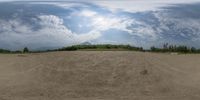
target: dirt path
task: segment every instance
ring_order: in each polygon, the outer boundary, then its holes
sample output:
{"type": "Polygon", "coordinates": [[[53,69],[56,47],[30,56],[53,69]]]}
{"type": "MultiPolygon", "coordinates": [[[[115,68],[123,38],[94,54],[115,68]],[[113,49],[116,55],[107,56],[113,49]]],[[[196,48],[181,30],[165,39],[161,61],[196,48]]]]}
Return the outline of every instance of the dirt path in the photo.
{"type": "Polygon", "coordinates": [[[124,51],[78,51],[74,52],[58,52],[35,54],[0,54],[0,100],[200,100],[200,62],[200,55],[180,55],[160,54],[136,52],[124,51]]]}

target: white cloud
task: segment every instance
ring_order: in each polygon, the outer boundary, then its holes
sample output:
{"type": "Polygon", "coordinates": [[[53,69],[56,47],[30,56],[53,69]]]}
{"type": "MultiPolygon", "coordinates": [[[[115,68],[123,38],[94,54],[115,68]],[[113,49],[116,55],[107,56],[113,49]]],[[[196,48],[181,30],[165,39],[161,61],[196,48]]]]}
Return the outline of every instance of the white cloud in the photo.
{"type": "Polygon", "coordinates": [[[8,1],[30,1],[30,3],[33,4],[47,4],[56,5],[67,9],[75,6],[88,7],[86,4],[80,3],[82,2],[91,3],[105,7],[106,7],[113,11],[116,11],[120,9],[125,11],[132,12],[152,11],[158,10],[158,8],[175,4],[186,4],[200,2],[200,0],[150,0],[152,1],[146,0],[58,0],[63,2],[59,3],[61,2],[55,2],[55,0],[34,0],[34,2],[31,2],[33,0],[0,0],[0,2],[3,1],[3,2],[8,1]],[[52,2],[47,2],[50,1],[52,2]],[[38,2],[35,2],[36,1],[38,2]],[[64,2],[65,1],[67,2],[64,2]]]}
{"type": "Polygon", "coordinates": [[[96,13],[98,12],[96,12],[89,10],[84,10],[82,11],[81,11],[79,15],[81,16],[88,17],[93,17],[98,14],[96,13]]]}
{"type": "Polygon", "coordinates": [[[59,17],[52,15],[42,15],[38,17],[40,18],[38,19],[41,19],[41,24],[45,26],[51,26],[49,27],[54,26],[58,26],[63,24],[63,19],[60,19],[59,17]]]}
{"type": "MultiPolygon", "coordinates": [[[[99,12],[96,12],[91,9],[89,11],[87,4],[75,2],[30,2],[37,4],[49,4],[58,6],[67,9],[69,9],[74,6],[87,7],[81,11],[73,9],[72,15],[71,19],[73,16],[86,17],[91,20],[91,23],[86,24],[94,28],[90,32],[82,34],[78,34],[73,32],[64,25],[64,20],[54,15],[41,15],[36,19],[32,19],[35,21],[42,27],[38,30],[32,30],[32,26],[28,24],[24,24],[18,19],[11,19],[7,21],[3,20],[0,20],[0,43],[1,41],[0,47],[11,47],[15,49],[24,48],[22,47],[31,45],[34,49],[42,47],[55,46],[59,47],[74,44],[78,44],[87,41],[95,40],[102,36],[102,33],[110,29],[114,29],[122,31],[127,32],[132,36],[138,36],[142,38],[147,40],[151,40],[155,41],[160,37],[160,33],[166,30],[174,30],[178,31],[175,33],[164,33],[166,34],[175,35],[177,34],[183,37],[187,37],[191,35],[195,35],[197,37],[192,38],[193,42],[199,40],[200,36],[200,28],[197,26],[200,26],[200,20],[192,19],[188,18],[184,19],[180,18],[174,18],[166,14],[161,11],[161,13],[155,13],[155,16],[160,22],[158,27],[154,27],[148,23],[137,20],[133,18],[115,16],[115,12],[111,13],[108,15],[103,15],[99,12]],[[185,34],[182,32],[184,29],[188,29],[185,31],[191,31],[190,34],[185,34]],[[174,24],[176,25],[172,28],[169,27],[168,24],[174,24]],[[133,27],[137,25],[139,27],[133,27]]],[[[142,0],[126,0],[122,1],[118,0],[119,1],[110,0],[112,1],[85,1],[87,2],[96,4],[101,6],[106,7],[113,11],[117,11],[122,10],[135,13],[135,12],[152,11],[156,11],[160,7],[168,6],[172,4],[183,4],[192,3],[196,2],[200,0],[184,0],[180,1],[180,0],[176,1],[172,0],[163,1],[159,0],[150,1],[142,0]]],[[[78,27],[83,27],[83,25],[79,23],[78,27]]]]}
{"type": "Polygon", "coordinates": [[[78,43],[76,44],[81,43],[93,40],[98,39],[100,36],[101,38],[101,32],[99,31],[93,30],[89,32],[84,34],[78,34],[80,35],[75,34],[76,42],[74,43],[78,43]],[[78,41],[77,42],[77,40],[78,40],[78,41]]]}
{"type": "Polygon", "coordinates": [[[65,0],[67,1],[65,2],[60,1],[62,2],[55,2],[57,1],[51,2],[44,1],[40,1],[34,2],[36,1],[32,2],[27,2],[30,4],[38,4],[36,5],[41,4],[47,5],[46,4],[50,5],[54,5],[65,9],[69,9],[73,7],[85,7],[85,8],[89,7],[81,2],[74,2],[65,0]]]}
{"type": "Polygon", "coordinates": [[[161,26],[157,27],[161,32],[166,31],[175,30],[175,32],[171,33],[169,32],[164,34],[178,35],[182,36],[186,38],[192,36],[192,39],[193,38],[200,38],[200,19],[186,18],[176,18],[171,16],[170,14],[166,13],[162,13],[156,12],[158,13],[154,13],[155,16],[158,20],[160,24],[159,25],[161,26]],[[191,35],[195,35],[193,36],[191,35]],[[169,27],[170,26],[172,27],[169,27]]]}
{"type": "Polygon", "coordinates": [[[0,27],[1,27],[0,31],[4,32],[8,32],[23,33],[27,33],[25,32],[29,33],[30,31],[30,30],[27,26],[22,24],[22,22],[18,19],[14,19],[16,20],[12,20],[6,21],[4,20],[0,20],[0,27]]]}
{"type": "MultiPolygon", "coordinates": [[[[86,9],[90,5],[82,3],[84,2],[101,6],[101,7],[105,7],[109,9],[114,12],[117,11],[121,10],[129,12],[137,12],[152,11],[156,11],[161,9],[158,9],[164,7],[169,6],[173,6],[175,4],[188,4],[195,3],[199,2],[200,4],[200,0],[150,0],[152,1],[146,0],[89,0],[91,1],[85,0],[60,0],[63,1],[67,1],[65,2],[56,2],[53,0],[55,2],[46,2],[51,0],[35,0],[38,2],[30,2],[28,3],[35,4],[46,4],[55,5],[66,9],[70,9],[72,7],[85,7],[86,9]]],[[[23,0],[26,1],[30,1],[28,0],[23,0]]]]}
{"type": "Polygon", "coordinates": [[[76,15],[83,17],[87,17],[88,18],[92,21],[91,22],[89,25],[91,27],[93,27],[93,30],[100,31],[105,31],[109,29],[115,28],[116,29],[125,29],[126,26],[127,28],[128,23],[125,23],[128,18],[118,18],[114,16],[107,16],[101,15],[94,11],[88,10],[83,10],[79,13],[78,11],[76,15]]]}
{"type": "Polygon", "coordinates": [[[31,29],[31,26],[23,24],[22,23],[20,20],[16,19],[11,20],[7,22],[3,20],[0,20],[0,27],[4,27],[0,29],[1,33],[0,34],[0,39],[1,45],[0,43],[0,48],[10,49],[15,50],[20,49],[26,46],[30,46],[32,50],[33,49],[36,49],[46,47],[52,47],[56,48],[57,47],[61,47],[69,45],[77,44],[94,39],[98,38],[100,35],[100,33],[94,31],[89,33],[83,34],[80,35],[72,32],[64,25],[63,24],[63,19],[53,15],[42,15],[37,17],[40,19],[36,21],[41,25],[41,29],[35,31],[31,29]]]}
{"type": "Polygon", "coordinates": [[[157,39],[157,35],[155,30],[149,25],[136,20],[132,18],[124,17],[119,17],[111,15],[104,16],[97,13],[97,12],[86,10],[84,10],[78,14],[77,15],[90,18],[92,23],[90,24],[89,25],[93,27],[93,30],[91,31],[94,31],[98,33],[102,33],[100,32],[105,31],[111,29],[115,29],[120,30],[126,32],[127,32],[131,35],[141,36],[139,37],[144,38],[149,37],[149,39],[155,40],[157,39]],[[132,25],[137,25],[141,27],[132,27],[132,25]]]}
{"type": "Polygon", "coordinates": [[[156,34],[154,29],[151,26],[141,22],[135,20],[135,19],[127,17],[122,17],[114,16],[113,14],[107,15],[102,15],[97,12],[90,10],[86,9],[79,12],[75,12],[70,15],[73,19],[73,16],[76,16],[85,17],[91,20],[91,23],[87,25],[90,27],[92,27],[92,29],[89,33],[85,33],[85,35],[81,36],[82,35],[78,35],[82,37],[80,38],[84,38],[84,40],[89,40],[86,38],[93,38],[94,40],[99,38],[100,37],[101,37],[103,32],[112,29],[114,29],[126,32],[130,34],[130,36],[138,36],[144,39],[148,37],[148,40],[156,40],[157,38],[157,34],[156,34]],[[143,27],[134,27],[133,29],[132,25],[138,25],[143,27]]]}
{"type": "Polygon", "coordinates": [[[150,0],[152,1],[146,0],[101,0],[103,1],[99,0],[95,0],[93,1],[89,1],[92,2],[98,5],[108,8],[113,11],[124,10],[122,11],[135,12],[152,11],[160,10],[159,9],[160,7],[171,6],[174,4],[186,4],[200,2],[200,0],[150,0]]]}

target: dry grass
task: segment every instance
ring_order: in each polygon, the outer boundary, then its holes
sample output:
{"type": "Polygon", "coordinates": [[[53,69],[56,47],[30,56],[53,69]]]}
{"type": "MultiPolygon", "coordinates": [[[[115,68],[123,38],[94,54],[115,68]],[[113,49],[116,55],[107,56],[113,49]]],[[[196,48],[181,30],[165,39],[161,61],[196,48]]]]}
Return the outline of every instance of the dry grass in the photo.
{"type": "Polygon", "coordinates": [[[71,52],[58,52],[31,54],[26,54],[22,55],[14,54],[0,55],[0,100],[200,100],[200,55],[176,55],[164,54],[148,53],[125,51],[75,51],[71,52]]]}

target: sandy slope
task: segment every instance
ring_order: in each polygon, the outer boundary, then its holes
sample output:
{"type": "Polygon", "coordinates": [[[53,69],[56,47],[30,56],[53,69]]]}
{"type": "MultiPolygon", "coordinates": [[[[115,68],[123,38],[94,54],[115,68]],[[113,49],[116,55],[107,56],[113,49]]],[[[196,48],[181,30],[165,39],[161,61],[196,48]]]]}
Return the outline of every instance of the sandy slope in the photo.
{"type": "Polygon", "coordinates": [[[78,51],[74,52],[59,52],[35,54],[0,54],[0,100],[200,100],[200,55],[181,55],[159,54],[147,53],[124,51],[89,51],[91,52],[83,51],[78,51]]]}

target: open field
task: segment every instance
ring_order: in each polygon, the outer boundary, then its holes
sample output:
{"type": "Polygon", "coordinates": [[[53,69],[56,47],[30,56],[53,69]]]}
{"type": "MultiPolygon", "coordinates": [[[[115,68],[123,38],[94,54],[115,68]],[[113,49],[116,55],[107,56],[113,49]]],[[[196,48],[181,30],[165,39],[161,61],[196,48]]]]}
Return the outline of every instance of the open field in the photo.
{"type": "Polygon", "coordinates": [[[189,54],[187,55],[173,55],[167,54],[149,53],[126,51],[71,51],[66,52],[54,52],[46,53],[24,54],[0,54],[0,100],[200,100],[200,55],[189,54]]]}

